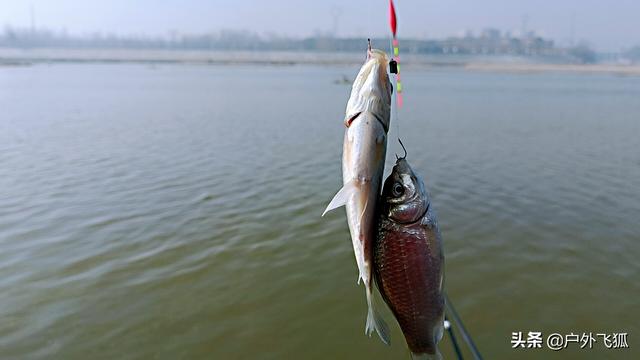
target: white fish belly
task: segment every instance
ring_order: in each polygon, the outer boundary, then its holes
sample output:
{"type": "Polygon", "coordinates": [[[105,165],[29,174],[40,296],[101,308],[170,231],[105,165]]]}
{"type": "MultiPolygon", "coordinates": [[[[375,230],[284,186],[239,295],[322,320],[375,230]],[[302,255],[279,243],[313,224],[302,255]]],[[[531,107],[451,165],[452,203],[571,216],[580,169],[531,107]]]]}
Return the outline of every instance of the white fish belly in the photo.
{"type": "Polygon", "coordinates": [[[361,279],[365,282],[365,286],[370,287],[372,278],[372,248],[375,235],[375,213],[376,205],[380,192],[383,174],[387,140],[386,133],[382,125],[373,114],[366,112],[356,118],[347,129],[345,133],[343,156],[343,182],[345,186],[355,186],[353,194],[346,203],[346,212],[355,255],[361,279]]]}

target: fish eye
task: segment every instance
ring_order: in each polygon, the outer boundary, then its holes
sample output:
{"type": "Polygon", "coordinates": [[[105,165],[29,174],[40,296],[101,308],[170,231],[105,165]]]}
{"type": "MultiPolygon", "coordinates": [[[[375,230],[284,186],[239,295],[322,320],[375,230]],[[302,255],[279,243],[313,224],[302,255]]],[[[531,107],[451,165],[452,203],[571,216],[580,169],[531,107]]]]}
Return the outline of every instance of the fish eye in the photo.
{"type": "Polygon", "coordinates": [[[404,192],[404,188],[401,183],[396,183],[393,185],[392,192],[395,197],[397,197],[401,196],[404,192]]]}

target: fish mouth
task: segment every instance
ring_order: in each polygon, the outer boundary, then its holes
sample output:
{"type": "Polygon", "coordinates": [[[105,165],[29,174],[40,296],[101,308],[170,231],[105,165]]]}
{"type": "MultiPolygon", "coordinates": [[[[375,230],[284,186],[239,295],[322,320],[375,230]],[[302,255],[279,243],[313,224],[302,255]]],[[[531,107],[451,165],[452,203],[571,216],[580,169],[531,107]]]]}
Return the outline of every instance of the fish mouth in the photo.
{"type": "Polygon", "coordinates": [[[383,51],[376,49],[367,50],[367,59],[361,68],[353,83],[350,99],[347,105],[346,114],[347,119],[359,112],[369,111],[381,119],[387,130],[389,126],[389,117],[391,105],[391,84],[387,72],[387,56],[383,51]]]}
{"type": "Polygon", "coordinates": [[[393,172],[399,174],[399,175],[404,174],[411,175],[409,176],[414,176],[414,173],[408,162],[405,157],[402,157],[397,159],[396,163],[393,169],[393,172]]]}
{"type": "Polygon", "coordinates": [[[389,97],[384,96],[384,98],[390,105],[391,99],[391,86],[387,73],[388,57],[384,51],[376,49],[372,49],[367,51],[367,61],[363,66],[361,72],[366,81],[362,84],[360,91],[366,90],[367,85],[381,91],[381,93],[377,96],[386,95],[389,97]]]}

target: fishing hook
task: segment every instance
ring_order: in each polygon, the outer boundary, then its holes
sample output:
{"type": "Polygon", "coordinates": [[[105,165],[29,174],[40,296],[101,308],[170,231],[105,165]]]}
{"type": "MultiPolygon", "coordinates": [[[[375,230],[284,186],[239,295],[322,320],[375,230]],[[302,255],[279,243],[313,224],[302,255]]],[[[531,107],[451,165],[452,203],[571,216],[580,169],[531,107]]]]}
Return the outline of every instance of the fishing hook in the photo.
{"type": "Polygon", "coordinates": [[[407,151],[404,145],[400,139],[399,137],[398,140],[404,152],[404,156],[402,157],[398,157],[397,153],[396,155],[396,159],[398,160],[402,159],[406,159],[407,155],[407,151]]]}

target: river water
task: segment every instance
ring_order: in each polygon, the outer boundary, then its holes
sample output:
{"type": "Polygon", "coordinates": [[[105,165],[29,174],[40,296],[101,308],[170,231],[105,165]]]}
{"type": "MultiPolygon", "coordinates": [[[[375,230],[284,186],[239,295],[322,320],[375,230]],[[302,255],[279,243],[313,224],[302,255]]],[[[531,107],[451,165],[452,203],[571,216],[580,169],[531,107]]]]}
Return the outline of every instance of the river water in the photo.
{"type": "MultiPolygon", "coordinates": [[[[61,64],[0,68],[0,359],[408,359],[408,353],[398,326],[385,311],[393,332],[391,347],[363,334],[367,310],[362,286],[356,286],[357,272],[343,209],[319,217],[341,183],[342,121],[350,87],[333,82],[343,76],[354,77],[357,67],[305,66],[219,66],[120,64],[61,64]]],[[[424,178],[438,214],[445,244],[447,292],[486,359],[638,359],[640,342],[640,78],[605,75],[546,73],[517,74],[406,68],[404,75],[405,102],[397,122],[412,165],[424,178]],[[512,331],[571,334],[627,332],[630,349],[607,350],[600,337],[591,351],[572,343],[565,350],[511,349],[512,331]]],[[[399,147],[393,139],[389,144],[387,169],[399,147]]],[[[448,337],[440,345],[446,359],[453,358],[448,337]]],[[[397,136],[396,124],[391,125],[390,140],[397,136]]]]}

